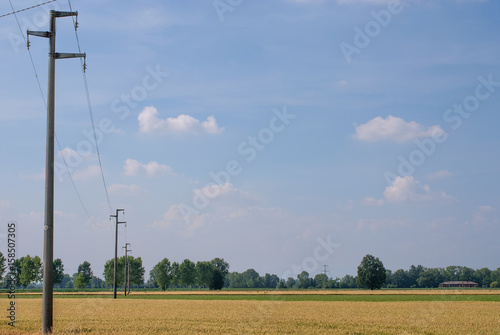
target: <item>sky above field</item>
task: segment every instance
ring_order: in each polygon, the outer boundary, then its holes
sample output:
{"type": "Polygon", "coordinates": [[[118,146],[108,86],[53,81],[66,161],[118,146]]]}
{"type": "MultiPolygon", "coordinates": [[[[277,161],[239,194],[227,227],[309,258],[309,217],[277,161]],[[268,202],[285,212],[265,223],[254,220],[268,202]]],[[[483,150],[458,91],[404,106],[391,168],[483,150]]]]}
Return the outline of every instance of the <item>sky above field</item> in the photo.
{"type": "MultiPolygon", "coordinates": [[[[147,274],[160,259],[200,261],[222,256],[236,272],[250,268],[287,277],[306,269],[312,276],[328,265],[331,277],[353,274],[366,253],[379,257],[387,268],[394,270],[420,264],[431,268],[452,265],[497,268],[500,243],[500,152],[500,109],[500,2],[491,0],[400,0],[351,0],[81,1],[70,2],[78,13],[81,52],[87,52],[87,80],[98,144],[110,205],[103,185],[80,63],[77,59],[56,60],[56,132],[60,147],[56,145],[55,220],[55,256],[62,259],[67,273],[73,274],[81,262],[90,261],[95,275],[102,277],[104,263],[114,256],[114,222],[108,218],[118,208],[126,209],[119,230],[119,256],[126,242],[131,243],[132,256],[142,257],[147,274]],[[63,159],[64,156],[78,194],[74,189],[63,159]]],[[[46,39],[30,36],[31,53],[41,86],[41,93],[15,16],[0,17],[0,226],[1,252],[6,252],[7,222],[18,222],[18,256],[43,254],[46,89],[48,44],[46,39]]],[[[17,14],[22,30],[48,30],[48,10],[69,11],[68,2],[61,0],[17,14]]],[[[57,19],[57,52],[79,52],[71,18],[57,19]]],[[[11,0],[16,11],[40,2],[11,0]]],[[[13,11],[5,1],[0,6],[0,15],[13,11]]]]}

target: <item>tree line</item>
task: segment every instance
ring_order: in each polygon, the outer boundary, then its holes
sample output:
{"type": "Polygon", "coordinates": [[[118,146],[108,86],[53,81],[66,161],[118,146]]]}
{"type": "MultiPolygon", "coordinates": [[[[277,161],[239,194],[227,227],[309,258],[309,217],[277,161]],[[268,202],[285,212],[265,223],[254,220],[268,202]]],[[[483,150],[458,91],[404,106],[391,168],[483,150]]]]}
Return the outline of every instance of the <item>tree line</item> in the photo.
{"type": "MultiPolygon", "coordinates": [[[[133,287],[165,290],[175,288],[206,288],[212,290],[218,290],[223,288],[246,289],[334,289],[366,287],[370,289],[391,288],[433,288],[445,281],[472,281],[478,283],[478,287],[499,287],[500,277],[500,268],[493,270],[483,268],[475,270],[464,266],[450,266],[443,268],[426,268],[421,265],[411,266],[408,270],[400,269],[393,272],[385,268],[380,260],[371,255],[366,255],[360,263],[356,276],[346,275],[341,278],[333,278],[321,273],[312,277],[307,271],[303,271],[295,277],[281,278],[274,274],[267,273],[262,276],[252,268],[241,273],[229,271],[229,264],[222,258],[215,258],[210,261],[199,261],[195,263],[187,258],[181,262],[171,262],[166,258],[157,263],[149,273],[149,280],[145,282],[145,271],[141,257],[125,256],[118,258],[117,267],[117,282],[120,287],[125,284],[125,262],[130,278],[130,283],[133,287]]],[[[79,265],[77,272],[71,276],[65,273],[62,259],[54,259],[54,287],[64,289],[108,289],[113,286],[114,270],[114,258],[105,263],[103,274],[104,280],[94,275],[91,264],[86,261],[79,265]]],[[[0,281],[3,277],[3,287],[7,285],[4,275],[7,271],[14,274],[17,285],[24,287],[37,287],[43,279],[42,263],[40,257],[28,255],[15,260],[11,268],[7,270],[6,259],[0,251],[0,281]]]]}

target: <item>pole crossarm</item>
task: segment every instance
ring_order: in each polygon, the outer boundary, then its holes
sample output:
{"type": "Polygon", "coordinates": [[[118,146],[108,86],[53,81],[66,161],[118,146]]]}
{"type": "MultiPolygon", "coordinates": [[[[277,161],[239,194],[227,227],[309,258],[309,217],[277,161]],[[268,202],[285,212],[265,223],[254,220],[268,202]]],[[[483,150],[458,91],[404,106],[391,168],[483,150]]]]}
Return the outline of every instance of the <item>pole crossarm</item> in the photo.
{"type": "Polygon", "coordinates": [[[51,10],[51,13],[54,13],[54,16],[57,17],[65,17],[74,16],[78,16],[78,11],[74,12],[62,11],[57,11],[51,10]]]}
{"type": "Polygon", "coordinates": [[[30,35],[40,37],[48,38],[54,35],[54,33],[53,32],[45,31],[35,31],[27,30],[27,34],[28,36],[30,35]]]}
{"type": "Polygon", "coordinates": [[[59,59],[76,58],[86,58],[86,53],[54,53],[54,58],[59,59]]]}

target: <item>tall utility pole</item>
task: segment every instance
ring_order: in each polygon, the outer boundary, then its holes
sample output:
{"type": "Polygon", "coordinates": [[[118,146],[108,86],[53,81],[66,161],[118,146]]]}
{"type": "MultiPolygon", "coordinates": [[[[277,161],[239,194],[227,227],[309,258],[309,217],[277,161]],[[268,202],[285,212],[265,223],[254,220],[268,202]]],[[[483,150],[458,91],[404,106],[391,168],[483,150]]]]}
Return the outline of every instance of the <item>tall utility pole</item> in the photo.
{"type": "Polygon", "coordinates": [[[47,103],[47,130],[46,149],[45,206],[44,229],[44,249],[43,272],[43,295],[42,330],[43,334],[52,333],[53,323],[53,244],[54,228],[53,224],[54,212],[54,148],[55,126],[55,60],[65,58],[85,58],[87,54],[73,53],[56,53],[56,18],[63,17],[77,16],[78,12],[65,12],[50,10],[50,31],[27,31],[28,40],[27,45],[29,49],[29,35],[47,38],[49,38],[48,84],[47,103]]]}
{"type": "Polygon", "coordinates": [[[119,224],[123,224],[127,223],[125,221],[121,222],[120,222],[118,218],[119,212],[123,212],[124,214],[124,209],[116,209],[116,215],[110,215],[110,217],[114,217],[115,219],[116,225],[115,244],[115,248],[114,269],[114,277],[113,294],[113,298],[116,299],[117,297],[117,262],[118,234],[118,226],[119,224]]]}
{"type": "Polygon", "coordinates": [[[128,249],[128,247],[130,244],[131,243],[126,243],[124,247],[121,247],[125,249],[125,259],[124,276],[124,287],[125,297],[127,294],[127,274],[128,268],[127,270],[128,255],[128,251],[132,251],[128,249]]]}

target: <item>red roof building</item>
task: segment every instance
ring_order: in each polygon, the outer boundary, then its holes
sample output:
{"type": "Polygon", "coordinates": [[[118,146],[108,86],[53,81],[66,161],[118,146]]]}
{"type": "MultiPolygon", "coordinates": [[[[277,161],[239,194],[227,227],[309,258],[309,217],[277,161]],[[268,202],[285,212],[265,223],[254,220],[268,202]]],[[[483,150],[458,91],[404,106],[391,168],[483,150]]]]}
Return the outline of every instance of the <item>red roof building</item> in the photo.
{"type": "Polygon", "coordinates": [[[439,287],[444,288],[473,288],[478,287],[478,283],[473,282],[469,281],[447,281],[449,282],[444,282],[439,285],[439,287]]]}

